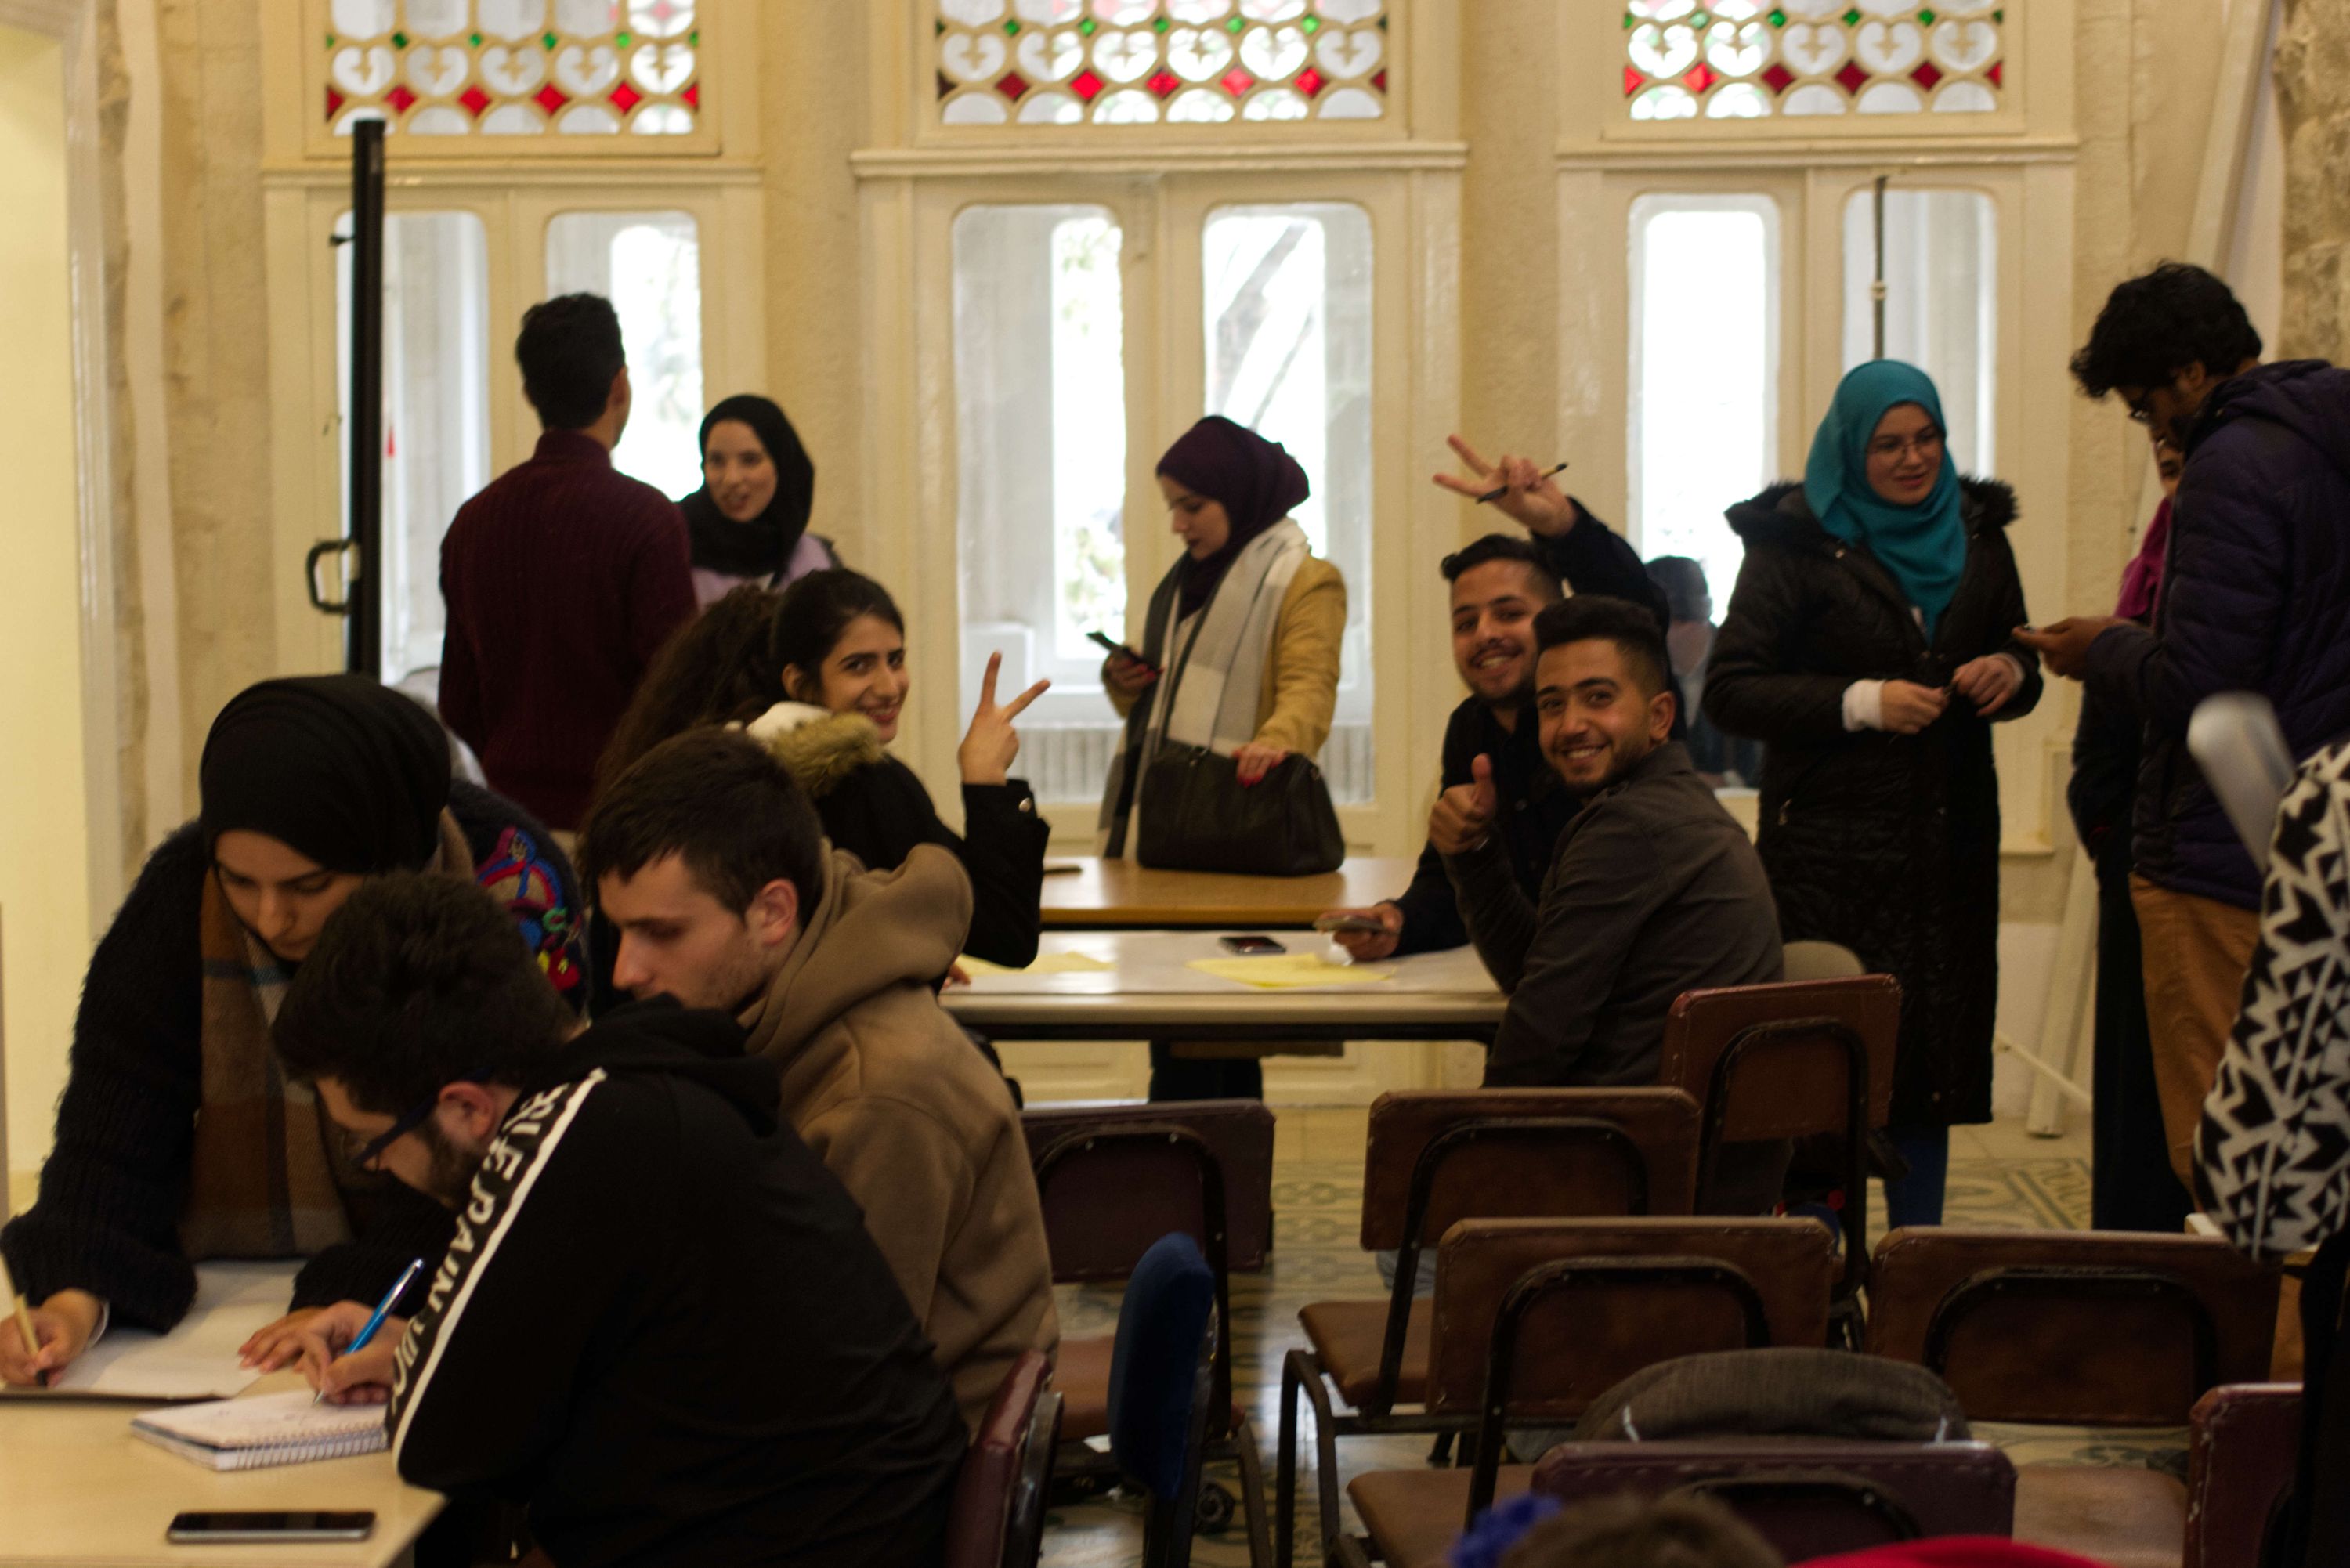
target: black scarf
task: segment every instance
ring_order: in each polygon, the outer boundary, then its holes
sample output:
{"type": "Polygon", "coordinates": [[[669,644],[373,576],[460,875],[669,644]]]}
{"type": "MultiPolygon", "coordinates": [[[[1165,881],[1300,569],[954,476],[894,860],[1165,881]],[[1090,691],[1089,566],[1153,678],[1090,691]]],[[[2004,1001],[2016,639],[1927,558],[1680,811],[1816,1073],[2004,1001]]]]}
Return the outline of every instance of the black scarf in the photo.
{"type": "Polygon", "coordinates": [[[247,830],[272,836],[330,871],[367,875],[424,867],[440,846],[440,821],[450,794],[451,756],[442,727],[420,703],[360,675],[335,675],[270,680],[248,688],[230,701],[212,725],[200,763],[201,822],[208,847],[228,830],[247,830]]]}
{"type": "Polygon", "coordinates": [[[1305,472],[1284,448],[1218,414],[1200,420],[1164,453],[1156,470],[1195,493],[1221,503],[1227,513],[1231,530],[1226,543],[1208,557],[1180,561],[1178,619],[1190,617],[1205,605],[1233,560],[1249,541],[1288,514],[1311,493],[1305,472]]]}
{"type": "Polygon", "coordinates": [[[772,579],[784,570],[805,533],[811,514],[815,470],[809,457],[782,408],[765,397],[745,394],[727,398],[710,410],[700,428],[699,447],[706,455],[710,432],[718,422],[731,421],[748,425],[766,452],[776,472],[776,490],[764,512],[744,523],[733,520],[722,512],[705,484],[680,503],[689,525],[692,566],[728,576],[772,579]]]}

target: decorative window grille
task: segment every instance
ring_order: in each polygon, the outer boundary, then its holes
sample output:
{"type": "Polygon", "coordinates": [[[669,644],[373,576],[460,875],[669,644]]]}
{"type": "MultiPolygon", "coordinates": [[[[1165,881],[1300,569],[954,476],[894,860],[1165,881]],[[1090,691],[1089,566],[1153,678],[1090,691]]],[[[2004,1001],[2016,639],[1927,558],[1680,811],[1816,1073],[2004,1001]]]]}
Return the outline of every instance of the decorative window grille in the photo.
{"type": "Polygon", "coordinates": [[[1713,119],[1994,111],[2002,106],[2006,15],[2001,0],[1626,0],[1624,93],[1632,120],[1713,119]]]}
{"type": "Polygon", "coordinates": [[[1386,115],[1390,73],[1387,0],[934,0],[936,111],[941,125],[1211,124],[1239,121],[1371,120],[1386,115]]]}
{"type": "Polygon", "coordinates": [[[694,0],[331,0],[324,41],[323,122],[338,135],[363,118],[385,120],[392,133],[421,137],[691,137],[702,125],[701,38],[694,0]]]}

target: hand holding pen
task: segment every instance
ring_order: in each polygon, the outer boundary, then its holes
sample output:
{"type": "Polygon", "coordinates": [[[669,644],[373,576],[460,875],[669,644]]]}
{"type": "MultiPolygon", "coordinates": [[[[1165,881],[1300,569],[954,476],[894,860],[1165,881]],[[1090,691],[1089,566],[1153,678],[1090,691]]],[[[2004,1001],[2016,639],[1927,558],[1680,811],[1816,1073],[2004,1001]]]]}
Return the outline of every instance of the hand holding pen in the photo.
{"type": "Polygon", "coordinates": [[[320,1312],[302,1334],[301,1369],[317,1391],[313,1403],[330,1397],[337,1403],[382,1403],[389,1397],[392,1351],[406,1324],[390,1314],[424,1264],[423,1258],[413,1259],[369,1315],[355,1302],[339,1303],[320,1312]],[[392,1328],[380,1347],[368,1354],[381,1329],[392,1328]]]}
{"type": "Polygon", "coordinates": [[[1577,507],[1555,483],[1555,477],[1568,466],[1564,461],[1544,470],[1529,458],[1506,453],[1490,464],[1464,438],[1455,434],[1447,441],[1468,472],[1466,476],[1440,473],[1432,477],[1439,486],[1481,504],[1490,504],[1537,536],[1556,536],[1572,528],[1580,516],[1577,507]]]}

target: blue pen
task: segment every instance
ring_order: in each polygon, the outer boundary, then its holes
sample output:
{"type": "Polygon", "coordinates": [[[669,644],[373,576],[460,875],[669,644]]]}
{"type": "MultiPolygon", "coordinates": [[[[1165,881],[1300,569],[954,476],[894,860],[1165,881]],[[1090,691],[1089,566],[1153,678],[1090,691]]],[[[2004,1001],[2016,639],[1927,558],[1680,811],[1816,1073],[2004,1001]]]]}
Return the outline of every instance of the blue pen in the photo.
{"type": "MultiPolygon", "coordinates": [[[[424,1259],[418,1257],[411,1262],[384,1295],[365,1325],[336,1360],[355,1354],[366,1347],[389,1314],[392,1307],[424,1265],[424,1259]]],[[[314,1405],[323,1398],[322,1389],[314,1394],[314,1405]]]]}

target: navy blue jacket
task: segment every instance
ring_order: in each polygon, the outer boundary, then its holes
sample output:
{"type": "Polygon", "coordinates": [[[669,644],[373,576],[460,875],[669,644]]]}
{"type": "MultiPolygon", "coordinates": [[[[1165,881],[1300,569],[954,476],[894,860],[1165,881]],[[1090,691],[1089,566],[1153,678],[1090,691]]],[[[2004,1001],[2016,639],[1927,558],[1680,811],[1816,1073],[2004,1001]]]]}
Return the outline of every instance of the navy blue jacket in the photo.
{"type": "Polygon", "coordinates": [[[2186,748],[2185,734],[2195,706],[2220,691],[2257,691],[2272,701],[2296,761],[2350,730],[2350,371],[2307,359],[2260,366],[2215,388],[2189,435],[2155,628],[2114,627],[2091,645],[2085,679],[2093,698],[2137,712],[2146,726],[2133,815],[2137,871],[2162,888],[2257,909],[2262,881],[2186,748]]]}

